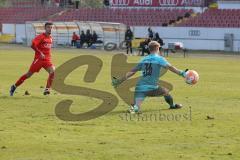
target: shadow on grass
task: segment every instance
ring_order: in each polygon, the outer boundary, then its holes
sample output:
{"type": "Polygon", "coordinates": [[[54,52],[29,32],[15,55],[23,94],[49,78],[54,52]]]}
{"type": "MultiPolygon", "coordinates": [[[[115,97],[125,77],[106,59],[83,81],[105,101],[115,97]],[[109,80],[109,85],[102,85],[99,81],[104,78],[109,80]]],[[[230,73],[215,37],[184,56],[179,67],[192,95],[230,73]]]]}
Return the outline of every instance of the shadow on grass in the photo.
{"type": "MultiPolygon", "coordinates": [[[[163,111],[172,111],[172,110],[168,108],[163,108],[165,109],[152,109],[144,110],[143,108],[142,113],[157,113],[163,111]]],[[[115,115],[123,113],[127,113],[127,107],[126,110],[123,110],[113,111],[107,114],[108,115],[115,115]]]]}
{"type": "Polygon", "coordinates": [[[96,124],[92,124],[81,122],[77,121],[79,122],[72,122],[60,123],[60,125],[69,126],[96,126],[96,124]]]}
{"type": "Polygon", "coordinates": [[[16,97],[12,96],[14,97],[8,96],[0,96],[0,99],[10,100],[14,100],[18,99],[16,100],[27,99],[46,99],[46,97],[30,96],[32,95],[28,96],[23,95],[21,96],[14,96],[16,97]]]}

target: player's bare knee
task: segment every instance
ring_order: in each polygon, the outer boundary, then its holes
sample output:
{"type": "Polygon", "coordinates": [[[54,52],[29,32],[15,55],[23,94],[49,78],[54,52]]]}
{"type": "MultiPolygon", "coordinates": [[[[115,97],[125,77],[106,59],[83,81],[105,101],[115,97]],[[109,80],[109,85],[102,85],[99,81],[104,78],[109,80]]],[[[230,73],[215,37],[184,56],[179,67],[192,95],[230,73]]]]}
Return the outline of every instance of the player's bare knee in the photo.
{"type": "Polygon", "coordinates": [[[34,73],[28,72],[26,74],[27,79],[28,78],[30,78],[33,74],[34,73]]]}
{"type": "Polygon", "coordinates": [[[54,74],[55,72],[55,68],[53,67],[51,68],[47,68],[46,71],[50,74],[54,74]]]}
{"type": "Polygon", "coordinates": [[[53,76],[54,78],[55,74],[55,70],[51,70],[49,73],[49,75],[53,76]]]}
{"type": "Polygon", "coordinates": [[[169,90],[165,88],[163,90],[163,94],[164,96],[168,96],[169,94],[169,90]]]}
{"type": "Polygon", "coordinates": [[[54,71],[50,71],[49,74],[53,75],[55,72],[54,71]]]}
{"type": "Polygon", "coordinates": [[[52,67],[50,70],[49,74],[54,74],[55,72],[55,67],[52,67]]]}

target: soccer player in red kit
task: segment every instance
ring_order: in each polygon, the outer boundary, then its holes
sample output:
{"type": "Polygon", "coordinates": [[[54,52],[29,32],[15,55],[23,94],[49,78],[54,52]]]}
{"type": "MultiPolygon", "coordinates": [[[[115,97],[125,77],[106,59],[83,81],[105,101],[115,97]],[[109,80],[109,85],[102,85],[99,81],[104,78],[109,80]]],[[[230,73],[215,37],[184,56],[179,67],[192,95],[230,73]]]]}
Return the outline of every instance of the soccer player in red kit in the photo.
{"type": "Polygon", "coordinates": [[[10,90],[10,94],[12,97],[14,93],[17,87],[18,87],[27,79],[31,77],[34,73],[39,72],[41,68],[44,68],[49,74],[46,87],[43,94],[46,95],[50,94],[50,90],[54,76],[55,67],[54,66],[51,59],[51,48],[53,41],[52,42],[51,32],[53,25],[52,23],[48,22],[46,22],[44,28],[45,26],[45,33],[43,33],[37,36],[33,39],[31,48],[35,51],[35,57],[32,63],[28,72],[20,77],[18,81],[13,85],[12,85],[10,90]]]}

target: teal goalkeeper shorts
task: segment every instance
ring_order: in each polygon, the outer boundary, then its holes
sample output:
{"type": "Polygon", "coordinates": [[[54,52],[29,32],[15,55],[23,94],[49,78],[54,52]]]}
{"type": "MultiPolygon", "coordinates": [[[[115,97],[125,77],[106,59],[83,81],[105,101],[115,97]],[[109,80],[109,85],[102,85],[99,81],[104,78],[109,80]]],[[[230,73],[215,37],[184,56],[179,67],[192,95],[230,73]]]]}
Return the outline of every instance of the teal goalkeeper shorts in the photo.
{"type": "Polygon", "coordinates": [[[139,100],[144,100],[146,96],[147,97],[159,97],[164,95],[167,91],[167,89],[162,87],[158,87],[157,89],[146,91],[135,91],[134,96],[135,102],[137,98],[139,100]]]}

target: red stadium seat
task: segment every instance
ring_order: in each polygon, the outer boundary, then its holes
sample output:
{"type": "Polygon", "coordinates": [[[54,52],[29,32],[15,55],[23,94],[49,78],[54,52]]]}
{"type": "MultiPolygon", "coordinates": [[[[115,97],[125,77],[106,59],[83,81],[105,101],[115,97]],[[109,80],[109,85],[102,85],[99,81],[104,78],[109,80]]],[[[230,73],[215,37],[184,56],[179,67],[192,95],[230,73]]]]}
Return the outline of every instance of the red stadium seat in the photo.
{"type": "Polygon", "coordinates": [[[60,21],[67,18],[68,19],[83,20],[99,21],[114,22],[124,23],[127,25],[146,26],[144,25],[157,26],[161,26],[162,22],[167,23],[171,20],[175,20],[180,16],[181,16],[190,11],[192,12],[193,11],[184,9],[176,10],[172,10],[168,9],[160,10],[162,9],[157,10],[147,9],[113,9],[105,8],[93,9],[81,8],[83,9],[75,10],[70,10],[59,16],[53,19],[61,20],[60,21]]]}
{"type": "Polygon", "coordinates": [[[203,26],[204,23],[206,27],[238,27],[238,23],[240,16],[240,9],[209,9],[204,12],[205,13],[200,14],[192,19],[192,18],[189,18],[185,23],[181,23],[176,26],[187,26],[191,25],[192,26],[199,27],[203,26]]]}

